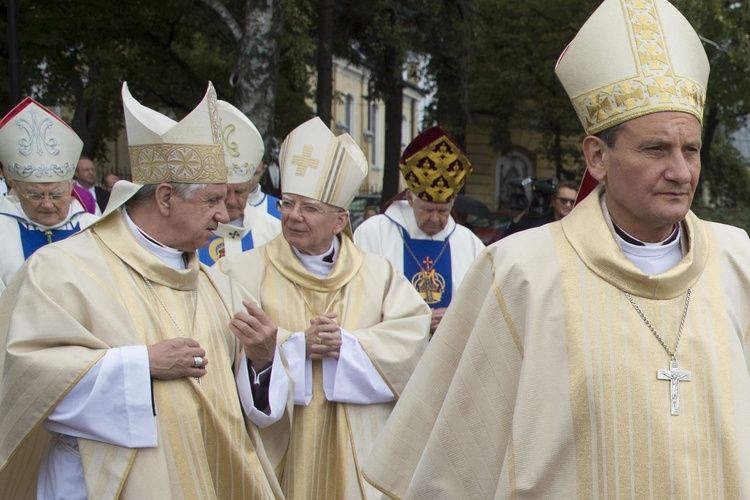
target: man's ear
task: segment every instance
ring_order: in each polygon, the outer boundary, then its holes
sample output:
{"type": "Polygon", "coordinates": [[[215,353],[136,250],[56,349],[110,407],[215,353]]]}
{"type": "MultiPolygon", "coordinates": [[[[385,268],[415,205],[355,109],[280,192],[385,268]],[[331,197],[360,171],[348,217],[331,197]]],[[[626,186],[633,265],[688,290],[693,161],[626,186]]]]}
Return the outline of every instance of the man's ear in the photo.
{"type": "Polygon", "coordinates": [[[157,186],[155,193],[155,202],[160,213],[164,216],[169,216],[174,196],[174,191],[172,185],[168,183],[162,183],[157,186]]]}
{"type": "Polygon", "coordinates": [[[605,158],[610,150],[606,143],[600,138],[593,136],[587,136],[583,142],[583,151],[586,162],[587,169],[594,179],[600,182],[605,181],[607,172],[605,158]]]}
{"type": "Polygon", "coordinates": [[[349,215],[348,211],[345,211],[337,213],[337,219],[336,224],[334,228],[334,234],[339,234],[346,226],[349,220],[349,215]]]}

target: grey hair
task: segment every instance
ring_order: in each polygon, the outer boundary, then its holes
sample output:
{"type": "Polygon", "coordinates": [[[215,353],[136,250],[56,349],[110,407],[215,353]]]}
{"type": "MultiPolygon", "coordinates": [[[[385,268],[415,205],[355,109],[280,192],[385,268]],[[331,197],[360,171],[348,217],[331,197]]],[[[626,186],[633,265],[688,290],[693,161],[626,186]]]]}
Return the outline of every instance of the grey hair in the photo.
{"type": "Polygon", "coordinates": [[[614,126],[606,129],[594,135],[606,143],[609,148],[612,149],[615,147],[617,138],[622,127],[623,123],[614,126]]]}
{"type": "MultiPolygon", "coordinates": [[[[176,196],[184,200],[188,199],[192,196],[194,192],[209,186],[209,184],[201,183],[199,184],[193,183],[169,182],[176,196]]],[[[147,184],[140,188],[133,197],[128,200],[127,205],[129,207],[136,207],[141,205],[153,197],[159,184],[147,184]]]]}

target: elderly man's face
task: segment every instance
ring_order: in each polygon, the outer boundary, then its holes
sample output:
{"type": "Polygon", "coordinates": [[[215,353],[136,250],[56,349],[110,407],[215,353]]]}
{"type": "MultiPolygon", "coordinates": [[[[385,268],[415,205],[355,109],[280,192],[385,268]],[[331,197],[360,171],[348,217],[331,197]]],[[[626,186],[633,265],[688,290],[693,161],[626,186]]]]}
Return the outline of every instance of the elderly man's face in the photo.
{"type": "MultiPolygon", "coordinates": [[[[680,112],[658,112],[633,119],[624,123],[619,131],[614,148],[609,148],[600,140],[601,151],[599,155],[587,153],[587,160],[592,176],[605,183],[607,206],[614,222],[624,230],[635,237],[647,242],[658,242],[668,237],[676,223],[684,219],[690,207],[700,174],[701,126],[694,116],[680,112]]],[[[587,137],[584,143],[584,151],[593,147],[591,140],[596,138],[587,137]]]]}
{"type": "Polygon", "coordinates": [[[282,231],[285,239],[302,253],[309,255],[321,255],[329,249],[335,235],[342,231],[348,221],[348,213],[340,208],[306,197],[297,195],[284,193],[279,204],[281,213],[282,231]]]}
{"type": "Polygon", "coordinates": [[[75,175],[75,180],[82,186],[89,189],[95,185],[96,181],[96,169],[94,163],[90,160],[86,158],[81,158],[78,163],[75,175]]]}
{"type": "Polygon", "coordinates": [[[14,181],[14,188],[18,194],[21,206],[24,212],[32,222],[45,226],[54,226],[63,222],[68,216],[71,200],[72,181],[67,181],[48,183],[35,183],[14,181]]]}
{"type": "Polygon", "coordinates": [[[408,196],[408,201],[413,210],[417,225],[423,232],[430,236],[434,236],[445,228],[450,218],[451,211],[453,206],[453,201],[443,203],[439,203],[424,201],[409,191],[408,196]]]}
{"type": "Polygon", "coordinates": [[[227,191],[227,184],[212,184],[196,190],[184,199],[176,196],[172,197],[170,201],[170,224],[174,230],[175,240],[168,245],[184,252],[191,252],[207,246],[219,224],[229,222],[225,202],[227,191]]]}
{"type": "Polygon", "coordinates": [[[242,183],[232,184],[227,184],[227,191],[226,206],[230,221],[231,220],[238,219],[244,212],[250,192],[252,191],[253,180],[242,183]]]}

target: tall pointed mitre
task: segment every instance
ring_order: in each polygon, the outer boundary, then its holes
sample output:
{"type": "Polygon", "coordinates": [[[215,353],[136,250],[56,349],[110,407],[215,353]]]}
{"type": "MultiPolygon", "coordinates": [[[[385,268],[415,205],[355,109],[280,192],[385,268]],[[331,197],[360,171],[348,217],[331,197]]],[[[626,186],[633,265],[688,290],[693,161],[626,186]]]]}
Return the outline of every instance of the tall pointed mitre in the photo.
{"type": "Polygon", "coordinates": [[[578,33],[559,58],[555,70],[564,87],[587,134],[591,135],[639,116],[662,111],[681,111],[694,115],[702,122],[709,68],[708,60],[698,35],[681,13],[667,0],[604,0],[581,28],[578,33]]]}
{"type": "Polygon", "coordinates": [[[281,146],[279,158],[281,175],[281,192],[308,197],[346,210],[351,203],[368,173],[368,164],[364,154],[353,139],[347,134],[336,137],[319,117],[314,117],[296,128],[287,136],[281,146]]]}
{"type": "Polygon", "coordinates": [[[114,186],[103,218],[116,210],[131,198],[143,185],[170,182],[201,184],[222,184],[227,182],[227,173],[221,141],[221,132],[216,93],[210,81],[206,94],[197,107],[179,122],[140,104],[131,94],[125,81],[122,88],[122,96],[127,136],[132,182],[121,180],[114,186]]]}
{"type": "Polygon", "coordinates": [[[424,131],[414,138],[405,149],[400,159],[399,166],[408,187],[416,196],[423,200],[438,203],[444,203],[453,200],[465,183],[469,174],[472,170],[471,164],[461,148],[438,126],[433,126],[424,131]]]}
{"type": "Polygon", "coordinates": [[[236,107],[227,102],[219,100],[218,106],[221,123],[221,136],[227,170],[227,184],[237,184],[250,181],[262,159],[265,151],[265,147],[260,133],[250,119],[236,107]]]}
{"type": "Polygon", "coordinates": [[[213,85],[209,82],[207,91],[203,99],[194,110],[178,123],[164,115],[142,105],[132,97],[126,83],[123,84],[122,92],[131,171],[133,182],[139,184],[154,184],[164,182],[203,183],[226,183],[227,176],[221,142],[221,130],[216,95],[213,85]]]}
{"type": "Polygon", "coordinates": [[[30,97],[26,97],[7,114],[0,122],[0,161],[4,164],[6,176],[13,180],[27,182],[60,182],[72,179],[83,147],[83,142],[67,124],[49,110],[30,97]]]}

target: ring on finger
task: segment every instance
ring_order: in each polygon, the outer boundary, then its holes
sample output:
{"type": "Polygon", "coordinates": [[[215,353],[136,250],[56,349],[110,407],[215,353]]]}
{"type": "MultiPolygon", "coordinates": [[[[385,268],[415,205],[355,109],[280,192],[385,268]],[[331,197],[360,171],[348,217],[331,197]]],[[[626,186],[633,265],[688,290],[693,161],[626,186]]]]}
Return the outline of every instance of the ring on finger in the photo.
{"type": "Polygon", "coordinates": [[[317,344],[322,344],[322,340],[321,338],[317,338],[315,342],[317,344]]]}
{"type": "Polygon", "coordinates": [[[203,366],[203,358],[201,357],[196,357],[198,356],[194,357],[194,366],[197,368],[199,368],[203,366]]]}

